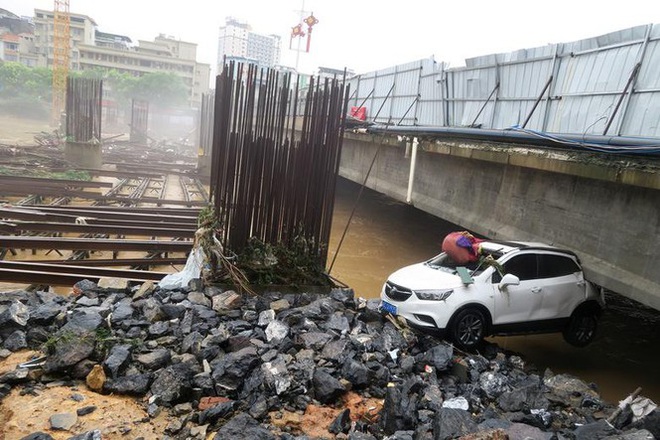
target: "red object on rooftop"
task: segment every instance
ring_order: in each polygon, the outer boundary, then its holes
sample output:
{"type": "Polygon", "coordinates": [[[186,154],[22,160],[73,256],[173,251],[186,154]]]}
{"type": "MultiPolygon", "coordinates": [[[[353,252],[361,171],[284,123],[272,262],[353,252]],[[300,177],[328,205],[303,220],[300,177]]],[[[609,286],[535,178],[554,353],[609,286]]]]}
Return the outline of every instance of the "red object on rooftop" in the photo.
{"type": "Polygon", "coordinates": [[[350,110],[350,116],[354,118],[363,121],[367,120],[366,119],[366,107],[360,107],[352,106],[350,110]]]}

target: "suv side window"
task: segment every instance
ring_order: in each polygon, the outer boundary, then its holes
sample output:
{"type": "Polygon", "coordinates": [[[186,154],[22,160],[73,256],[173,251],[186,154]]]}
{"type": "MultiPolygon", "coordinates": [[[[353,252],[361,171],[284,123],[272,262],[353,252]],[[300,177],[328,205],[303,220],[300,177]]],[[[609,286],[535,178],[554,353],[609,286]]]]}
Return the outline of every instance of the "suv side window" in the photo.
{"type": "Polygon", "coordinates": [[[548,254],[541,254],[539,263],[539,278],[551,278],[564,276],[573,274],[581,271],[581,270],[575,261],[571,258],[567,256],[548,254]]]}
{"type": "MultiPolygon", "coordinates": [[[[512,258],[503,264],[504,274],[510,273],[517,276],[521,281],[533,279],[537,278],[537,256],[534,254],[522,254],[512,258]]],[[[493,274],[492,281],[494,283],[501,281],[501,276],[497,271],[493,274]]]]}

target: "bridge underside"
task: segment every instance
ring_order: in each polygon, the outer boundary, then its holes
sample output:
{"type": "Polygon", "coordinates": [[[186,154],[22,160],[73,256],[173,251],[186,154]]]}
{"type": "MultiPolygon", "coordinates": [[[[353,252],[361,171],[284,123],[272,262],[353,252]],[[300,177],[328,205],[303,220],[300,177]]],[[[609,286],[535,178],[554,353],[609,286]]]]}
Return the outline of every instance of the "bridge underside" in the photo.
{"type": "Polygon", "coordinates": [[[588,278],[599,285],[660,310],[660,272],[657,259],[660,238],[660,173],[649,164],[604,158],[591,154],[581,154],[482,142],[455,140],[445,142],[437,140],[419,143],[415,161],[414,176],[410,185],[412,154],[408,154],[413,147],[391,136],[347,135],[344,140],[339,175],[362,184],[377,151],[377,156],[367,183],[368,187],[401,201],[407,201],[422,210],[491,238],[524,241],[541,241],[574,250],[581,258],[588,278]]]}

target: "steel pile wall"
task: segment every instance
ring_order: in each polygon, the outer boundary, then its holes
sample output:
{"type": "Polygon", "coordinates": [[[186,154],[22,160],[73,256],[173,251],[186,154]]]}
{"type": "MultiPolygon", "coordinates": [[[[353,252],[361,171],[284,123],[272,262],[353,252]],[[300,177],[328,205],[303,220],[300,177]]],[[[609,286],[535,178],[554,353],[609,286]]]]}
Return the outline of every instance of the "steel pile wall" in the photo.
{"type": "Polygon", "coordinates": [[[131,115],[130,138],[130,142],[141,143],[146,143],[148,139],[149,105],[148,101],[132,99],[131,115]]]}
{"type": "Polygon", "coordinates": [[[202,96],[199,127],[199,148],[201,151],[201,155],[206,156],[210,154],[212,146],[213,138],[214,104],[214,93],[204,93],[202,96]]]}
{"type": "Polygon", "coordinates": [[[301,117],[294,117],[298,99],[298,87],[291,89],[291,75],[230,62],[216,79],[211,180],[211,197],[223,226],[223,246],[237,253],[243,250],[252,236],[266,243],[290,245],[299,237],[307,239],[309,256],[325,265],[334,201],[334,194],[342,142],[348,90],[343,81],[312,79],[304,101],[304,111],[301,117]]]}
{"type": "Polygon", "coordinates": [[[67,77],[66,104],[66,135],[68,140],[80,143],[100,142],[101,136],[102,104],[103,89],[102,86],[102,80],[97,79],[79,78],[67,77]]]}
{"type": "Polygon", "coordinates": [[[473,58],[466,61],[466,67],[447,69],[445,64],[426,59],[352,77],[348,82],[356,91],[348,105],[367,107],[367,119],[381,123],[462,127],[471,126],[502,129],[523,124],[528,117],[527,129],[558,133],[597,134],[655,137],[660,135],[660,75],[660,24],[631,28],[584,40],[473,58]],[[638,75],[632,75],[638,63],[638,75]]]}

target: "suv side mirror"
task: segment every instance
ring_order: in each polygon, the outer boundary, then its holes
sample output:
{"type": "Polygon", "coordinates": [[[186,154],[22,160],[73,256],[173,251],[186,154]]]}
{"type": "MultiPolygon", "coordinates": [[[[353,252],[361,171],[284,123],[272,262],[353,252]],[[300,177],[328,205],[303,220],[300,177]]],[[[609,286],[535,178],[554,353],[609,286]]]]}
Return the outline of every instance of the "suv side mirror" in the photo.
{"type": "Polygon", "coordinates": [[[519,285],[520,283],[520,279],[516,276],[512,274],[505,274],[502,279],[498,286],[499,290],[504,290],[507,286],[512,285],[519,285]]]}

